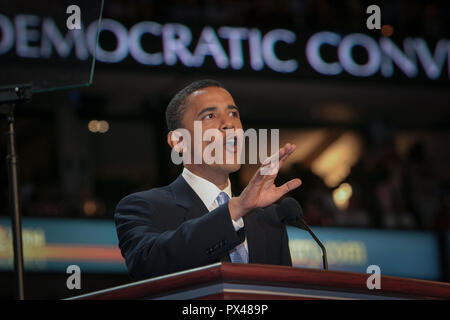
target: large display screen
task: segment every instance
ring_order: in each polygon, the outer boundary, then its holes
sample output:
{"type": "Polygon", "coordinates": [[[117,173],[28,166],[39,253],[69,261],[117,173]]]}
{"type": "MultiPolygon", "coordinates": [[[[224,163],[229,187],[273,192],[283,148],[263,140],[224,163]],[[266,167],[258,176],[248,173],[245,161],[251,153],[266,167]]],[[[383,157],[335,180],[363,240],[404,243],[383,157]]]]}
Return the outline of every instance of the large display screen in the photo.
{"type": "MultiPolygon", "coordinates": [[[[320,228],[312,228],[327,248],[329,269],[354,272],[366,273],[368,265],[379,265],[382,275],[386,275],[435,280],[440,280],[441,273],[438,240],[434,233],[430,232],[374,230],[365,229],[320,228]]],[[[83,272],[118,273],[126,273],[127,270],[119,249],[114,222],[106,220],[88,220],[23,218],[24,257],[25,271],[38,271],[65,272],[69,265],[78,265],[83,272]]],[[[322,268],[322,255],[319,247],[305,230],[288,227],[289,244],[294,267],[322,268]]],[[[9,218],[3,216],[0,220],[0,270],[12,270],[13,264],[12,238],[9,218]]]]}
{"type": "MultiPolygon", "coordinates": [[[[396,231],[361,229],[329,228],[312,228],[326,248],[330,270],[338,270],[365,273],[370,265],[375,265],[379,267],[382,275],[386,275],[434,280],[440,280],[441,272],[438,237],[433,233],[420,231],[396,231]]],[[[289,243],[293,265],[299,267],[322,268],[322,253],[320,248],[306,231],[288,227],[289,243]]]]}
{"type": "MultiPolygon", "coordinates": [[[[82,271],[87,272],[114,273],[127,271],[125,264],[117,245],[118,241],[113,221],[60,219],[23,218],[22,223],[24,258],[25,271],[38,271],[65,272],[69,265],[78,265],[82,271]]],[[[0,269],[7,270],[12,270],[13,264],[12,234],[10,227],[10,219],[4,217],[0,219],[0,269]]]]}
{"type": "MultiPolygon", "coordinates": [[[[265,74],[270,76],[279,75],[303,78],[334,79],[374,79],[378,81],[403,81],[409,83],[419,82],[448,84],[450,79],[447,59],[450,49],[447,38],[430,41],[417,37],[390,38],[364,30],[368,33],[355,32],[343,34],[337,30],[294,30],[281,28],[263,29],[252,26],[190,26],[174,22],[162,23],[154,21],[136,21],[132,24],[106,18],[101,21],[99,43],[95,45],[98,21],[92,22],[74,36],[70,36],[64,25],[59,27],[54,17],[23,12],[8,13],[0,7],[0,55],[0,59],[10,58],[13,65],[33,61],[37,64],[50,60],[65,65],[67,60],[74,62],[85,61],[96,50],[96,58],[101,64],[114,65],[120,63],[139,70],[163,70],[221,72],[255,75],[265,74]]],[[[61,19],[68,16],[61,14],[61,19]]]]}

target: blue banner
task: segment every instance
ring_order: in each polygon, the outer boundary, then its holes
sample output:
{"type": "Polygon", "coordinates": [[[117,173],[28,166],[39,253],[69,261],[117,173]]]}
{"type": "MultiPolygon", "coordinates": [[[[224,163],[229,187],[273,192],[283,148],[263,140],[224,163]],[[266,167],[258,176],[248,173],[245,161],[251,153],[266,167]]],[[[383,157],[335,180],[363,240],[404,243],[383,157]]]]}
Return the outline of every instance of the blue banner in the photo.
{"type": "MultiPolygon", "coordinates": [[[[380,267],[382,275],[386,275],[434,280],[441,280],[441,272],[438,239],[434,233],[430,232],[332,228],[317,228],[312,229],[327,248],[329,269],[365,273],[369,265],[376,265],[380,267]]],[[[22,222],[25,265],[25,271],[42,271],[65,272],[69,265],[77,265],[85,272],[114,273],[126,273],[127,269],[118,247],[118,242],[114,222],[105,220],[91,220],[24,218],[22,222]]],[[[294,267],[322,268],[322,254],[320,248],[306,231],[288,227],[289,244],[294,267]]],[[[0,270],[11,270],[13,265],[12,239],[9,219],[3,216],[0,220],[0,270]]]]}
{"type": "MultiPolygon", "coordinates": [[[[326,247],[328,258],[329,270],[335,270],[365,273],[369,265],[376,265],[380,267],[382,275],[406,277],[434,280],[439,280],[441,276],[439,249],[437,236],[433,232],[410,231],[400,231],[336,228],[313,228],[313,230],[326,247]]],[[[289,243],[293,264],[296,267],[322,268],[322,254],[320,248],[306,231],[288,226],[289,243]]]]}

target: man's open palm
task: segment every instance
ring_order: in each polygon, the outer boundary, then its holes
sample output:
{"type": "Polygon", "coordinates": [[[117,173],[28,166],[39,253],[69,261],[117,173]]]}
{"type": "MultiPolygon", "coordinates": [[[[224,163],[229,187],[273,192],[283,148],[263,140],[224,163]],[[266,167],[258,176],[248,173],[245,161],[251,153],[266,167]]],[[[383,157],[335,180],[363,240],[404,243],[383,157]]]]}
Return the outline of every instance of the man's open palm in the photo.
{"type": "Polygon", "coordinates": [[[281,186],[277,187],[274,182],[280,168],[288,157],[293,153],[296,147],[295,145],[287,144],[275,154],[268,158],[256,172],[245,189],[243,191],[239,197],[230,203],[230,213],[233,219],[238,218],[243,216],[253,209],[259,207],[265,207],[270,205],[277,201],[286,193],[300,186],[302,182],[297,178],[289,181],[281,186]]]}

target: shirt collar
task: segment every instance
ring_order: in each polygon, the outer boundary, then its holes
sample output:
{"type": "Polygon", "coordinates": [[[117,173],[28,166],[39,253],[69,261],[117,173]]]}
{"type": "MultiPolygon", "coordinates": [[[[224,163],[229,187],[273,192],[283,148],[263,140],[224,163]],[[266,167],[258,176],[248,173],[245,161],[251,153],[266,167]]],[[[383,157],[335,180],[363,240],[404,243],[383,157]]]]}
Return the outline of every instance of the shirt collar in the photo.
{"type": "Polygon", "coordinates": [[[189,185],[195,192],[197,194],[208,209],[210,211],[216,207],[217,205],[215,201],[220,192],[225,192],[230,198],[232,197],[231,186],[230,180],[228,178],[228,184],[224,190],[219,189],[216,185],[209,181],[203,178],[196,175],[190,171],[186,168],[184,168],[182,174],[183,177],[189,185]]]}

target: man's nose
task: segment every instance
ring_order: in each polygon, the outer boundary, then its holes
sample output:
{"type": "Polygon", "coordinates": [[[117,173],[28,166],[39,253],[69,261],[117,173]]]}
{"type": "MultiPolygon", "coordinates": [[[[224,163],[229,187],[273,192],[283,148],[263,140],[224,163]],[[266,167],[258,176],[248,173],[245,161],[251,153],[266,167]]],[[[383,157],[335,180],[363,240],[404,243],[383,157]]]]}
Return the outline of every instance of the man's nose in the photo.
{"type": "Polygon", "coordinates": [[[228,130],[230,129],[234,129],[235,127],[235,126],[229,117],[223,117],[221,122],[220,129],[222,131],[228,130]]]}

